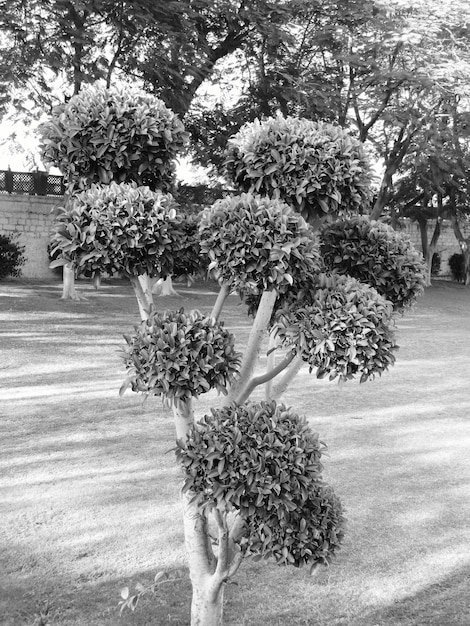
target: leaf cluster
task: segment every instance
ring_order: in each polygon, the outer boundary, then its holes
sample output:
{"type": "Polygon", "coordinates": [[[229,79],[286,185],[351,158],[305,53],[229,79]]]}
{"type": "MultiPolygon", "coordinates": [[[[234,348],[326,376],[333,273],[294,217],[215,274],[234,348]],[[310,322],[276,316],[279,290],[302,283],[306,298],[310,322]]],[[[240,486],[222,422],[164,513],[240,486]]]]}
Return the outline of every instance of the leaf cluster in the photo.
{"type": "Polygon", "coordinates": [[[40,126],[40,147],[44,163],[57,166],[68,178],[73,187],[81,187],[86,183],[133,182],[165,191],[170,191],[174,170],[173,158],[185,147],[187,135],[181,122],[172,111],[165,106],[161,100],[134,87],[123,85],[107,88],[101,82],[91,85],[86,85],[66,103],[54,108],[51,119],[40,126]]]}
{"type": "Polygon", "coordinates": [[[233,404],[204,416],[188,435],[186,441],[179,441],[176,453],[185,474],[184,490],[193,493],[201,506],[226,511],[236,511],[246,523],[245,532],[240,541],[240,547],[245,553],[267,558],[272,557],[279,563],[300,566],[306,563],[327,562],[341,541],[343,521],[340,503],[322,480],[321,456],[325,447],[311,430],[305,418],[299,416],[286,406],[272,402],[258,402],[239,405],[233,404]]]}
{"type": "Polygon", "coordinates": [[[379,374],[395,363],[394,352],[397,348],[393,332],[392,307],[375,289],[348,276],[333,274],[319,276],[317,288],[312,291],[308,300],[296,307],[284,307],[277,312],[274,327],[274,331],[283,345],[294,346],[304,361],[310,365],[310,371],[316,368],[318,379],[328,375],[331,380],[338,377],[341,382],[360,375],[360,382],[379,374]]]}
{"type": "Polygon", "coordinates": [[[349,213],[359,213],[369,204],[371,173],[362,144],[338,126],[294,117],[279,116],[245,124],[229,142],[225,164],[229,178],[245,192],[253,192],[281,199],[309,220],[313,220],[326,214],[349,213]]]}
{"type": "Polygon", "coordinates": [[[234,348],[234,336],[224,328],[223,324],[196,311],[185,313],[183,308],[178,311],[152,312],[148,319],[135,328],[135,333],[131,336],[124,336],[127,344],[124,350],[124,360],[129,376],[122,389],[130,385],[133,391],[159,396],[176,403],[183,402],[214,389],[225,394],[229,384],[238,371],[241,355],[234,348]]]}
{"type": "Polygon", "coordinates": [[[394,309],[400,311],[410,306],[423,291],[425,284],[425,266],[420,255],[406,236],[383,223],[370,220],[366,217],[357,216],[349,219],[343,219],[324,225],[320,233],[320,249],[326,267],[340,274],[346,274],[372,286],[382,295],[393,304],[394,309]]]}
{"type": "Polygon", "coordinates": [[[182,214],[179,229],[183,232],[180,248],[173,258],[173,270],[172,274],[174,277],[189,276],[202,273],[207,267],[209,261],[207,255],[202,254],[200,246],[199,235],[200,215],[188,214],[182,214]]]}
{"type": "Polygon", "coordinates": [[[96,272],[112,274],[122,272],[128,275],[138,276],[146,273],[150,276],[165,277],[173,272],[174,256],[184,243],[184,233],[180,225],[182,220],[177,216],[173,196],[151,191],[148,187],[138,187],[134,184],[112,182],[108,185],[95,185],[73,196],[65,207],[60,210],[56,222],[56,231],[52,239],[51,255],[59,253],[63,260],[54,264],[73,261],[79,272],[92,275],[96,272]]]}
{"type": "Polygon", "coordinates": [[[200,228],[200,244],[202,252],[208,255],[210,260],[209,267],[216,279],[230,284],[235,289],[242,291],[256,290],[260,293],[274,288],[281,293],[293,286],[295,274],[309,273],[317,263],[318,253],[312,242],[312,237],[305,221],[282,201],[250,194],[242,194],[217,201],[213,206],[203,212],[200,228]]]}

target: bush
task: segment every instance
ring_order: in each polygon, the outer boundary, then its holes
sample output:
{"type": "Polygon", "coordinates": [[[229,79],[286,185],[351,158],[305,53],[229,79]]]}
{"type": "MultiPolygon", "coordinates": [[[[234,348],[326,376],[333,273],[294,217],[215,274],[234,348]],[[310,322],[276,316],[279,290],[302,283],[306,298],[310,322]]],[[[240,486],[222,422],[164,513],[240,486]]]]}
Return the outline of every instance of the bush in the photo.
{"type": "Polygon", "coordinates": [[[290,289],[298,275],[313,272],[318,260],[318,251],[312,247],[312,236],[306,223],[301,216],[296,214],[283,201],[249,194],[243,194],[218,201],[203,213],[200,227],[201,249],[210,259],[209,269],[217,279],[228,283],[235,289],[245,292],[269,290],[275,288],[281,293],[290,289]]]}
{"type": "Polygon", "coordinates": [[[304,564],[328,563],[342,540],[344,521],[340,502],[322,479],[321,455],[325,447],[311,430],[306,421],[284,405],[273,402],[250,402],[239,406],[235,405],[212,411],[211,415],[205,415],[188,435],[187,440],[178,442],[177,457],[185,472],[184,490],[194,492],[201,506],[226,511],[237,511],[246,522],[245,532],[240,541],[240,546],[245,553],[267,558],[272,557],[279,563],[300,566],[304,564]]]}
{"type": "Polygon", "coordinates": [[[26,259],[23,254],[26,247],[19,245],[14,241],[15,237],[11,235],[0,235],[0,281],[9,276],[18,277],[21,275],[21,268],[24,264],[26,259]]]}
{"type": "Polygon", "coordinates": [[[441,258],[440,254],[436,252],[436,253],[433,254],[431,264],[431,275],[434,276],[438,276],[440,272],[441,268],[441,258]]]}
{"type": "Polygon", "coordinates": [[[426,269],[421,256],[406,237],[389,226],[377,221],[371,221],[366,217],[358,217],[326,224],[320,231],[320,248],[326,267],[341,274],[346,274],[372,286],[382,295],[393,304],[394,310],[402,310],[411,305],[424,290],[426,269]]]}
{"type": "Polygon", "coordinates": [[[464,282],[465,278],[465,264],[464,255],[461,253],[454,253],[448,260],[449,267],[451,271],[452,278],[458,282],[464,282]]]}
{"type": "Polygon", "coordinates": [[[277,117],[245,124],[235,136],[229,140],[225,164],[230,178],[241,190],[281,199],[310,221],[327,214],[346,213],[362,213],[369,203],[371,179],[369,165],[361,143],[338,126],[321,122],[278,115],[277,117]]]}
{"type": "Polygon", "coordinates": [[[275,322],[275,331],[282,344],[288,347],[293,346],[305,362],[310,365],[310,371],[317,368],[317,377],[322,378],[328,375],[332,379],[338,377],[343,381],[359,375],[362,382],[383,372],[395,362],[394,352],[397,348],[393,331],[392,306],[375,289],[348,276],[333,274],[331,276],[319,275],[317,288],[313,290],[306,301],[294,307],[290,305],[277,311],[275,322]]]}
{"type": "Polygon", "coordinates": [[[234,350],[234,336],[224,328],[223,324],[203,315],[197,311],[186,314],[182,308],[180,311],[154,312],[136,328],[134,336],[125,336],[127,346],[124,351],[124,359],[129,375],[121,390],[123,393],[129,385],[135,391],[160,396],[173,402],[185,401],[214,389],[224,394],[233,377],[238,370],[241,355],[234,350]]]}
{"type": "Polygon", "coordinates": [[[181,122],[171,110],[167,108],[161,100],[134,87],[126,86],[115,86],[107,88],[101,82],[91,85],[86,85],[66,103],[54,108],[51,120],[41,125],[39,131],[41,139],[40,146],[44,163],[57,166],[67,177],[72,186],[84,187],[91,183],[132,182],[169,192],[173,182],[174,165],[173,159],[184,146],[188,137],[181,122]]]}
{"type": "Polygon", "coordinates": [[[172,196],[152,191],[147,187],[138,187],[134,184],[112,182],[108,185],[92,185],[89,189],[76,194],[59,213],[56,222],[56,232],[53,237],[51,254],[56,255],[58,251],[63,259],[74,262],[77,272],[92,275],[97,272],[111,275],[122,272],[134,276],[146,274],[152,277],[165,277],[172,274],[174,257],[184,244],[184,235],[172,196]]]}

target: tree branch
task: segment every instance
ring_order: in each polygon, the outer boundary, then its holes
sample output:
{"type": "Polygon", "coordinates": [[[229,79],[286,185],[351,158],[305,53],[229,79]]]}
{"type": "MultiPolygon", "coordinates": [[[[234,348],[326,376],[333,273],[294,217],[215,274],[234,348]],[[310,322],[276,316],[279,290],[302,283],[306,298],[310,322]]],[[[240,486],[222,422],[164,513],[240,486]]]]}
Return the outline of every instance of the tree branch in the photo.
{"type": "Polygon", "coordinates": [[[234,383],[231,388],[224,404],[228,406],[239,395],[240,389],[244,388],[248,380],[252,376],[261,347],[261,344],[266,334],[267,327],[271,317],[277,297],[277,291],[273,289],[271,290],[265,290],[262,295],[249,337],[247,345],[242,362],[238,379],[234,383]]]}
{"type": "Polygon", "coordinates": [[[235,400],[237,404],[241,404],[247,400],[256,387],[265,383],[274,378],[285,369],[293,360],[296,354],[295,350],[290,351],[279,364],[270,370],[259,376],[253,377],[239,394],[235,400]]]}

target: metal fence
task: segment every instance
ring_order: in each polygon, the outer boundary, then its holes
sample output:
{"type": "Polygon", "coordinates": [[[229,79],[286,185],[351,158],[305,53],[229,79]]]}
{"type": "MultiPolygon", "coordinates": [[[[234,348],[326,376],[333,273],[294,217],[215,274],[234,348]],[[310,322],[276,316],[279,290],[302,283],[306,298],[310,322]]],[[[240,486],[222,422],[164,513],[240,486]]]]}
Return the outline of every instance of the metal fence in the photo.
{"type": "Polygon", "coordinates": [[[21,194],[45,196],[52,195],[64,195],[65,191],[65,184],[62,176],[58,175],[52,175],[42,171],[32,172],[16,172],[9,170],[0,170],[0,193],[7,194],[21,194]]]}

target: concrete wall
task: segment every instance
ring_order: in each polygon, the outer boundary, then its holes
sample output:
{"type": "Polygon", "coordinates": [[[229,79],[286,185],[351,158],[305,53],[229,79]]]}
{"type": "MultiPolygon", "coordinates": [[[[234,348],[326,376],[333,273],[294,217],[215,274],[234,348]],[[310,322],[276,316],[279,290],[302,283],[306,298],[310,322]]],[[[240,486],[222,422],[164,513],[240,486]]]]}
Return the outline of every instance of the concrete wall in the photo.
{"type": "Polygon", "coordinates": [[[49,260],[47,252],[47,248],[53,228],[54,220],[53,209],[63,203],[63,196],[40,196],[18,195],[0,195],[0,233],[6,234],[19,233],[19,243],[25,247],[26,262],[22,269],[22,277],[34,279],[47,279],[53,276],[52,270],[49,269],[49,260]]]}

